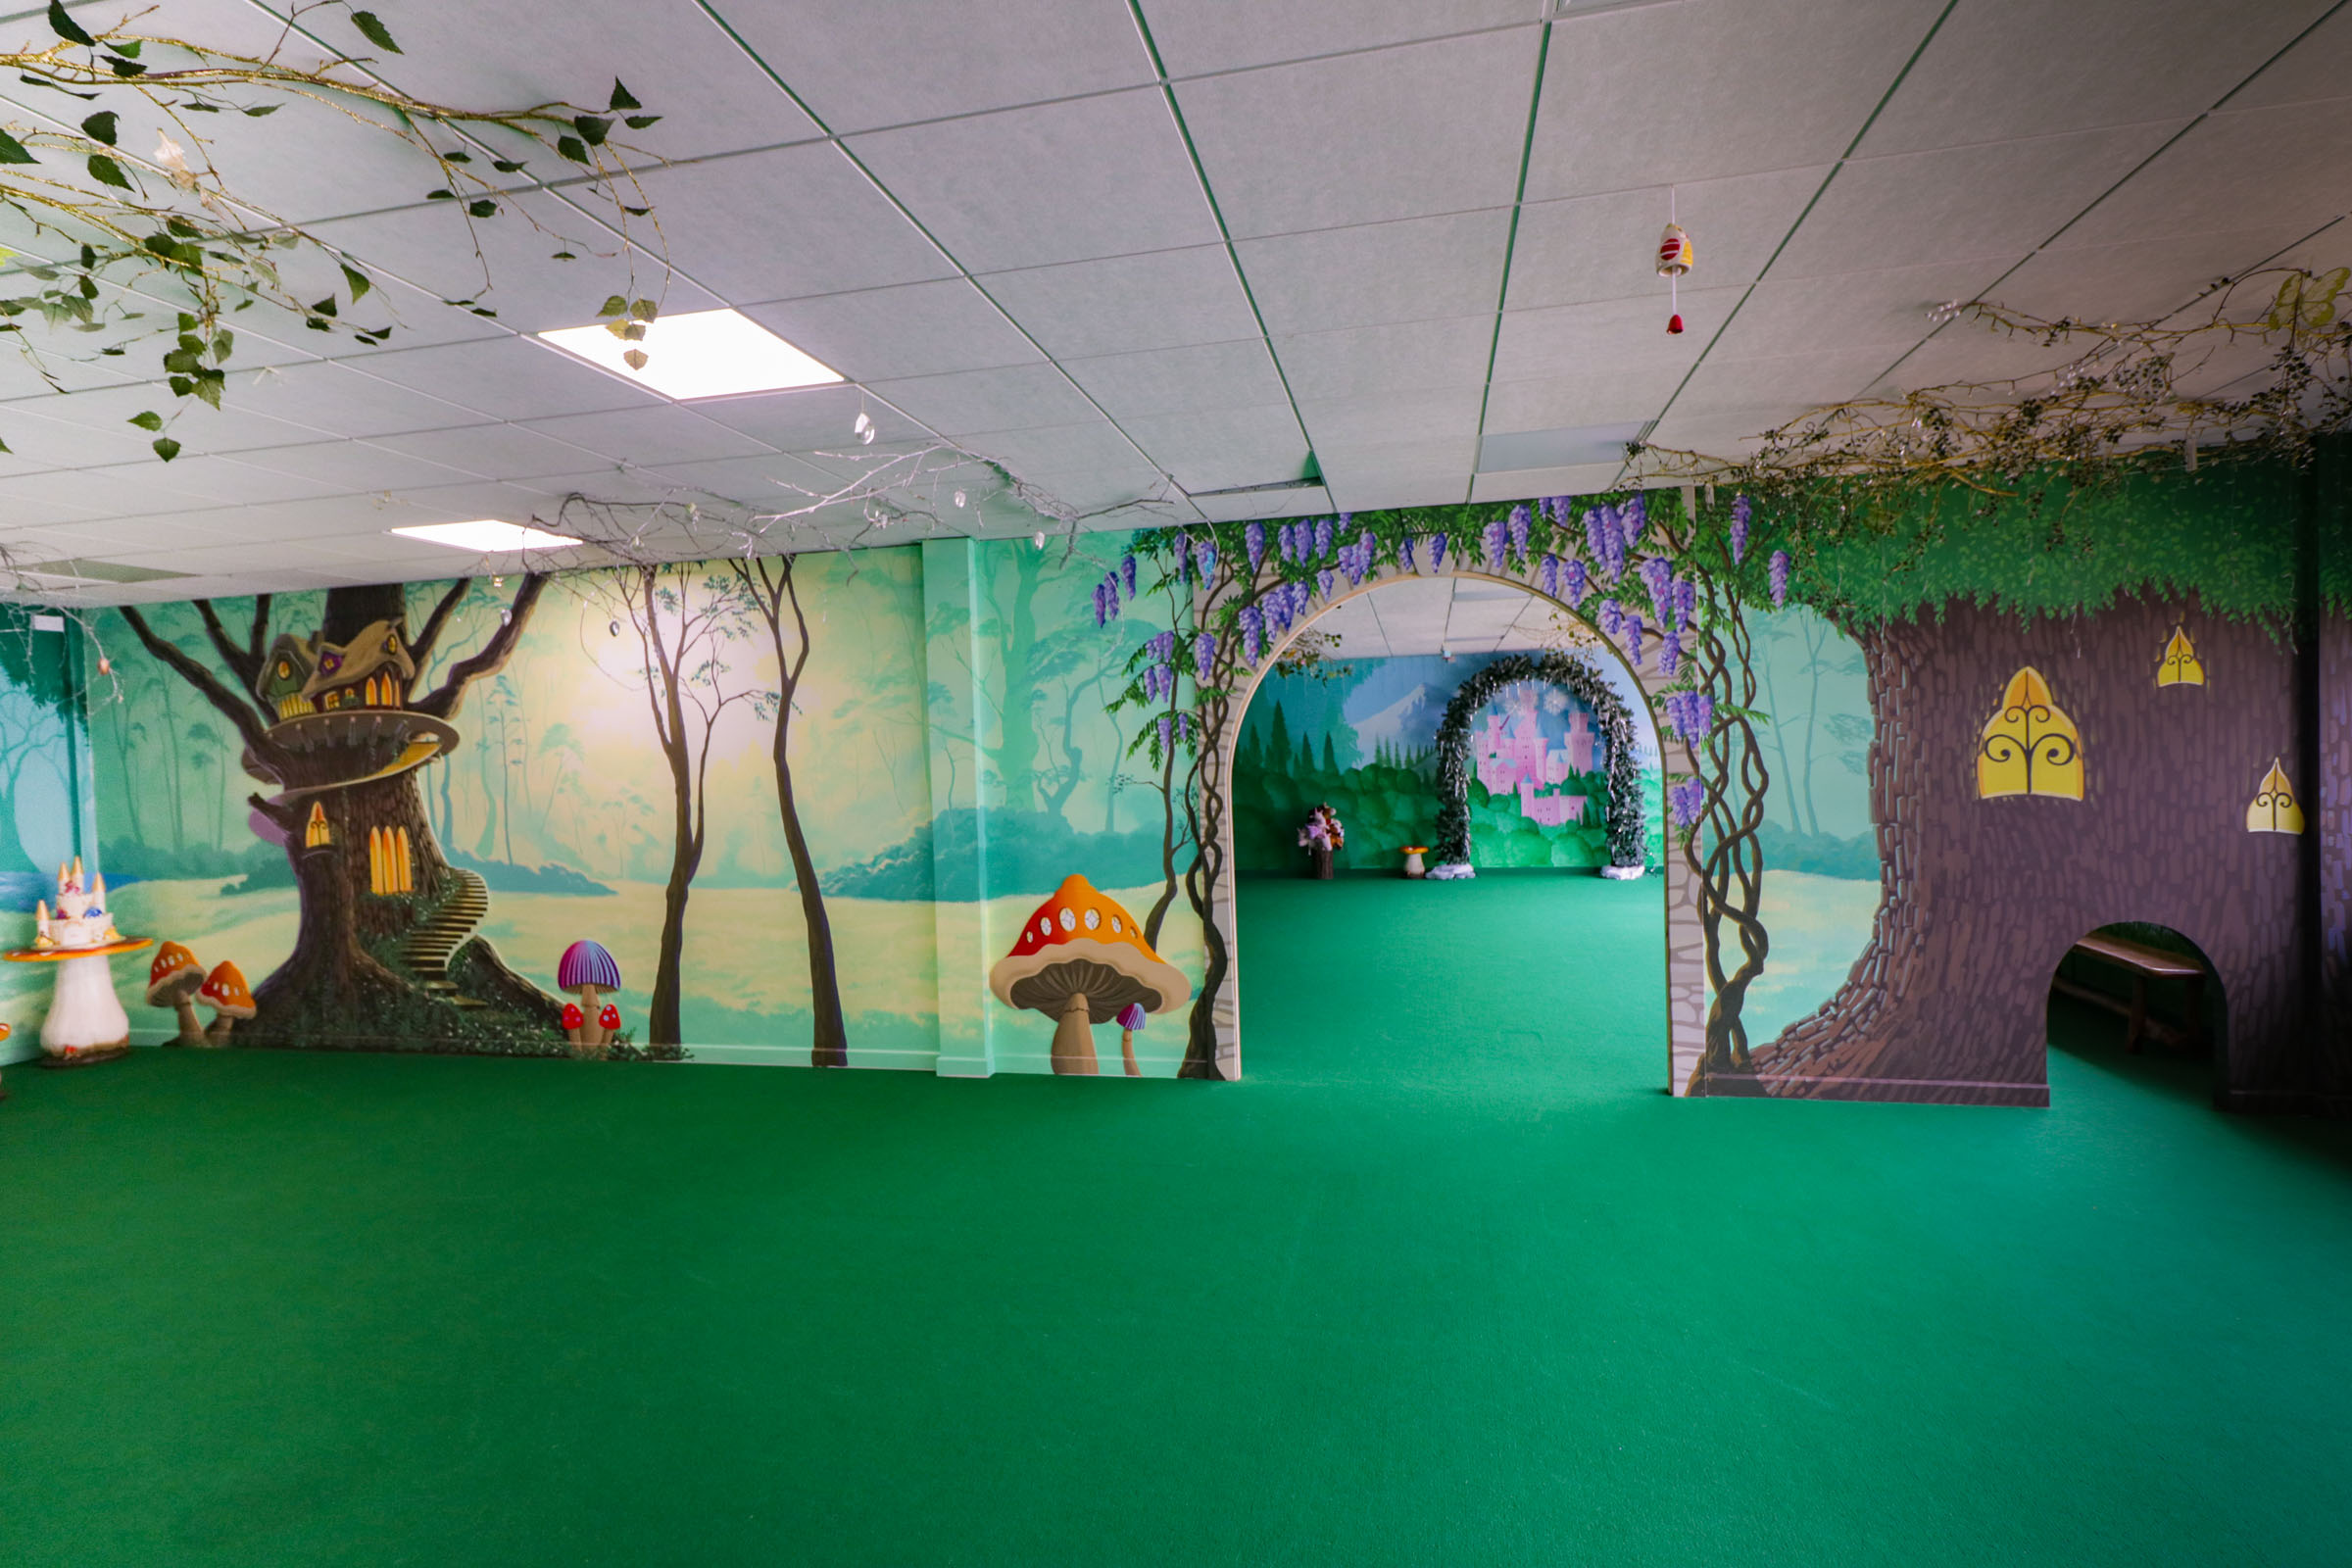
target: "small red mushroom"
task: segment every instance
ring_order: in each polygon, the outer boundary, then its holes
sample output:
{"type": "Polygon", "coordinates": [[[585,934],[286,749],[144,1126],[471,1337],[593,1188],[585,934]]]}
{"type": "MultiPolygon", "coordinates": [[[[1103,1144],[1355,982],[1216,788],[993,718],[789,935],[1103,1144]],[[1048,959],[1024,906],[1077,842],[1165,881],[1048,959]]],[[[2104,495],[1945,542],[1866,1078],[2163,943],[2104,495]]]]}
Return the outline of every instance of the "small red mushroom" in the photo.
{"type": "Polygon", "coordinates": [[[608,1043],[621,1026],[621,1017],[616,1004],[607,1004],[599,1014],[598,1024],[603,1033],[608,1043]]]}
{"type": "Polygon", "coordinates": [[[577,1049],[581,1042],[581,1033],[586,1019],[578,1004],[566,1003],[563,1008],[562,1025],[570,1044],[577,1049]]]}

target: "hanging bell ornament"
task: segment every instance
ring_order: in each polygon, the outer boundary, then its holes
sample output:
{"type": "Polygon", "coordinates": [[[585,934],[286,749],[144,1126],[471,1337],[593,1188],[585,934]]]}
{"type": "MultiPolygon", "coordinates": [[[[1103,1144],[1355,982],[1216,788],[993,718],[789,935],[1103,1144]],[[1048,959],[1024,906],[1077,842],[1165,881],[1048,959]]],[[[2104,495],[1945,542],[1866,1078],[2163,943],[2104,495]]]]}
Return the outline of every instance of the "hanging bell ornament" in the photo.
{"type": "Polygon", "coordinates": [[[1670,295],[1674,308],[1667,328],[1670,335],[1679,335],[1685,330],[1679,309],[1679,277],[1691,270],[1694,262],[1694,251],[1689,235],[1678,223],[1669,222],[1662,233],[1657,252],[1657,272],[1670,280],[1670,295]]]}

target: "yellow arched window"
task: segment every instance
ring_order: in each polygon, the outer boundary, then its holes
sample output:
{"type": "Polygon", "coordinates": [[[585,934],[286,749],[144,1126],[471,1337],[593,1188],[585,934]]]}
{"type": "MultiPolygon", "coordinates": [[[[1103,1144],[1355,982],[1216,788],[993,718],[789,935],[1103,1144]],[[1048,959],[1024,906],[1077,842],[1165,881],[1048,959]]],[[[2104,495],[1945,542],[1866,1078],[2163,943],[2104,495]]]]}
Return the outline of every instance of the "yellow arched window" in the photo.
{"type": "Polygon", "coordinates": [[[314,802],[305,826],[305,848],[316,848],[332,844],[332,829],[324,814],[321,803],[314,802]]]}
{"type": "Polygon", "coordinates": [[[396,850],[394,866],[395,878],[395,891],[402,893],[414,892],[413,858],[410,837],[404,825],[396,830],[396,850]]]}
{"type": "Polygon", "coordinates": [[[2000,706],[1984,726],[1977,756],[1978,789],[1981,799],[2028,795],[2082,800],[2084,782],[2080,734],[2071,718],[2056,706],[2047,682],[2036,669],[2027,665],[2013,675],[2003,691],[2000,706]]]}
{"type": "Polygon", "coordinates": [[[405,827],[377,827],[369,830],[369,880],[371,892],[379,896],[414,892],[413,855],[410,838],[405,827]]]}
{"type": "Polygon", "coordinates": [[[2157,687],[2205,684],[2205,672],[2184,630],[2177,625],[2163,653],[2156,680],[2157,687]]]}
{"type": "Polygon", "coordinates": [[[2248,832],[2268,832],[2298,835],[2304,831],[2303,812],[2278,760],[2275,759],[2246,812],[2246,824],[2248,832]]]}

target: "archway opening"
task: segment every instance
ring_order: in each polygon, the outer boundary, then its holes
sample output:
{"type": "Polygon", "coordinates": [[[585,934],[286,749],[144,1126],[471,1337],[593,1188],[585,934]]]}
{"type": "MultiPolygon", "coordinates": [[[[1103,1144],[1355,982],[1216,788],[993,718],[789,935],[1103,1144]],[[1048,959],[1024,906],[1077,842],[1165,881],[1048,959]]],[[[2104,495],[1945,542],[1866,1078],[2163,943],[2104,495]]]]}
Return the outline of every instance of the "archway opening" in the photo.
{"type": "Polygon", "coordinates": [[[1609,645],[1563,606],[1509,580],[1448,576],[1380,582],[1333,605],[1296,633],[1253,692],[1237,727],[1232,775],[1239,1003],[1253,1074],[1370,1077],[1400,1083],[1658,1088],[1666,1023],[1664,839],[1657,738],[1638,679],[1609,645]],[[1465,686],[1477,700],[1461,779],[1471,878],[1448,881],[1407,875],[1413,861],[1434,870],[1447,835],[1444,717],[1465,686]],[[1625,775],[1618,773],[1618,821],[1610,812],[1612,763],[1635,763],[1633,843],[1647,874],[1612,881],[1600,872],[1625,858],[1625,775]],[[1526,668],[1529,656],[1567,655],[1587,672],[1582,679],[1481,679],[1484,672],[1526,668]],[[1323,806],[1338,819],[1325,881],[1309,816],[1323,806]]]}
{"type": "Polygon", "coordinates": [[[2227,1049],[2227,998],[2214,964],[2195,942],[2178,930],[2158,923],[2133,921],[2101,925],[2081,937],[2060,959],[2052,976],[2047,1017],[2050,1051],[2097,1067],[2200,1097],[2208,1093],[2227,1049]]]}

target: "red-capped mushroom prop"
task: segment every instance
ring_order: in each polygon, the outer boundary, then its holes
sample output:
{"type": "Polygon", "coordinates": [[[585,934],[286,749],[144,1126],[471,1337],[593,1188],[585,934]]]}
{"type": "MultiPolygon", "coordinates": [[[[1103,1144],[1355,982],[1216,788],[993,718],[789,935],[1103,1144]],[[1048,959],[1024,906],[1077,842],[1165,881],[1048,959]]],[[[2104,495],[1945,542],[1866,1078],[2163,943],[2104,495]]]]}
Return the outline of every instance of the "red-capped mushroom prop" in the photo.
{"type": "Polygon", "coordinates": [[[1098,1070],[1091,1026],[1113,1021],[1132,1005],[1148,1012],[1166,1012],[1190,1000],[1190,980],[1152,950],[1132,914],[1074,873],[1027,918],[1013,952],[994,966],[989,979],[994,995],[1008,1006],[1037,1010],[1057,1020],[1052,1051],[1053,1070],[1058,1074],[1094,1075],[1098,1070]]]}
{"type": "Polygon", "coordinates": [[[176,1037],[166,1044],[182,1047],[202,1047],[208,1043],[195,1009],[195,1001],[206,979],[205,971],[190,949],[175,942],[164,942],[151,965],[147,999],[150,1006],[175,1008],[179,1028],[176,1037]]]}
{"type": "Polygon", "coordinates": [[[225,1046],[235,1020],[251,1020],[256,1014],[255,1001],[240,970],[231,962],[223,961],[208,975],[197,995],[215,1008],[215,1021],[206,1032],[205,1043],[211,1046],[225,1046]]]}

